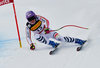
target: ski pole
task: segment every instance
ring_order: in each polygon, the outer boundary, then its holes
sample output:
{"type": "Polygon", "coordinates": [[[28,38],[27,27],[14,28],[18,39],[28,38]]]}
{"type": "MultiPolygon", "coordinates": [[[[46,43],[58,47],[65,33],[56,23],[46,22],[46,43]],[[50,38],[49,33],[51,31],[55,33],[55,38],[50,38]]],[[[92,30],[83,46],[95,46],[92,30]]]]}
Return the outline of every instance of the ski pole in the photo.
{"type": "Polygon", "coordinates": [[[75,27],[83,29],[89,29],[87,28],[75,25],[66,25],[64,26],[59,28],[55,30],[49,30],[51,31],[49,32],[58,31],[66,27],[75,27]]]}

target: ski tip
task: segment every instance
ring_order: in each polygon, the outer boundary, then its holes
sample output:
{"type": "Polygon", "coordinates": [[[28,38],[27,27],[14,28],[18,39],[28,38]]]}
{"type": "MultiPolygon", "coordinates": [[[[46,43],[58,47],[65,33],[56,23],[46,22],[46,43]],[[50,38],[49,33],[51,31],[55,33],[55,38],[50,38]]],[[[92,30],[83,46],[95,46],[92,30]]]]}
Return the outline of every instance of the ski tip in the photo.
{"type": "Polygon", "coordinates": [[[49,55],[52,55],[53,53],[53,51],[51,51],[50,50],[49,55]]]}
{"type": "Polygon", "coordinates": [[[77,47],[77,51],[80,51],[81,49],[81,47],[77,47]]]}

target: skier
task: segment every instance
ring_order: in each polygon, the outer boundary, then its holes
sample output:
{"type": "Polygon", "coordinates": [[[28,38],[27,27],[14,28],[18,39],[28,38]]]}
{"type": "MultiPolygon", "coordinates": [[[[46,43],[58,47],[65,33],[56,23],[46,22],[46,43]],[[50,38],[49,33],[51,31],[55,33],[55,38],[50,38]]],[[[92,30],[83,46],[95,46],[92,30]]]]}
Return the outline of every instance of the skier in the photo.
{"type": "Polygon", "coordinates": [[[53,41],[49,39],[52,38],[59,41],[64,42],[72,43],[79,44],[81,46],[87,41],[83,40],[82,40],[78,38],[66,37],[68,36],[65,37],[61,36],[56,32],[50,32],[51,29],[49,27],[49,21],[45,18],[41,16],[37,15],[32,11],[28,11],[27,13],[26,11],[26,18],[28,21],[26,24],[26,38],[30,46],[30,49],[33,50],[35,49],[35,44],[32,42],[31,37],[31,32],[35,33],[34,34],[34,38],[40,42],[46,44],[50,45],[54,48],[55,48],[60,44],[53,41]]]}

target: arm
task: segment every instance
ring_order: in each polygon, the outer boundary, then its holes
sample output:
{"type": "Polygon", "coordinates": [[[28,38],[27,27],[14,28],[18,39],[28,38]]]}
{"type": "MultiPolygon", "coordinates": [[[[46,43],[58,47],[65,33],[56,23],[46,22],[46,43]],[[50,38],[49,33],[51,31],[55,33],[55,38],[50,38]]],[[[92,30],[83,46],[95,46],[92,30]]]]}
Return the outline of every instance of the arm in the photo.
{"type": "Polygon", "coordinates": [[[31,32],[28,28],[27,26],[26,29],[26,39],[29,45],[30,45],[30,49],[33,50],[35,49],[35,46],[32,42],[31,37],[31,32]]]}
{"type": "Polygon", "coordinates": [[[31,37],[31,32],[27,26],[26,29],[26,39],[29,45],[32,44],[31,37]]]}

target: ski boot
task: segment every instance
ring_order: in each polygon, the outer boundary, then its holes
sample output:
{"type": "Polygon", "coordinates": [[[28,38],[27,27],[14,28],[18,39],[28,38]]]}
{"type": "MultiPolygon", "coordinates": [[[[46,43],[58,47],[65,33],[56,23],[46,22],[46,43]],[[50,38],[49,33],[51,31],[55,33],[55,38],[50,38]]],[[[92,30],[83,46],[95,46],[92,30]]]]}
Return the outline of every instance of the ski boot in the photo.
{"type": "Polygon", "coordinates": [[[56,43],[53,41],[49,41],[49,46],[50,44],[53,48],[57,48],[60,43],[56,43]]]}

